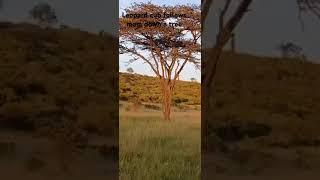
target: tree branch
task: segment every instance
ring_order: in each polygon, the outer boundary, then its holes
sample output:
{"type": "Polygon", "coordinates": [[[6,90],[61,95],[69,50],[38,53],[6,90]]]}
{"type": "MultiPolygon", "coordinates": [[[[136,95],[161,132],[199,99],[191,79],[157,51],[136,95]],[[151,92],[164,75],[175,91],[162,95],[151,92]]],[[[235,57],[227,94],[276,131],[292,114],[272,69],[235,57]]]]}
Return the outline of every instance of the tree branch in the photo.
{"type": "Polygon", "coordinates": [[[135,49],[131,49],[123,46],[121,45],[120,45],[122,49],[123,49],[128,52],[139,57],[145,62],[150,65],[151,68],[158,77],[159,75],[158,71],[154,68],[153,64],[145,57],[141,54],[136,51],[135,49]]]}
{"type": "Polygon", "coordinates": [[[202,11],[201,15],[202,15],[201,19],[201,23],[204,28],[205,21],[210,10],[210,8],[212,5],[214,1],[212,0],[202,0],[202,9],[201,7],[202,11]]]}

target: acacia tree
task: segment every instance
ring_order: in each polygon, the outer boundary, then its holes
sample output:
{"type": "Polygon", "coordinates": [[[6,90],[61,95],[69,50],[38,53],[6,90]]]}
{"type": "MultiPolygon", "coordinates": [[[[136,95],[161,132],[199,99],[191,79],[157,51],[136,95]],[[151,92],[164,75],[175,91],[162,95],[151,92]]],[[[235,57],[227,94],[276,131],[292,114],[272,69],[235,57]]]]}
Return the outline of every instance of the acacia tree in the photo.
{"type": "Polygon", "coordinates": [[[39,3],[32,8],[29,13],[31,17],[32,18],[37,21],[41,26],[45,26],[46,27],[50,25],[56,24],[58,22],[58,18],[57,18],[55,10],[47,3],[39,3]]]}
{"type": "Polygon", "coordinates": [[[133,68],[129,67],[128,69],[127,67],[127,72],[131,74],[134,73],[134,72],[133,68]]]}
{"type": "Polygon", "coordinates": [[[291,42],[281,42],[277,47],[277,49],[281,52],[282,58],[288,58],[292,57],[295,58],[304,59],[303,48],[302,48],[296,44],[291,42]]]}
{"type": "Polygon", "coordinates": [[[190,78],[190,81],[193,82],[197,82],[196,78],[190,78]]]}
{"type": "Polygon", "coordinates": [[[200,7],[194,5],[162,6],[153,4],[149,3],[136,3],[125,9],[124,15],[120,19],[120,52],[121,54],[125,53],[131,55],[132,59],[128,63],[139,61],[149,65],[155,75],[157,76],[160,83],[163,96],[163,112],[165,120],[171,120],[171,107],[173,91],[177,80],[180,74],[187,63],[192,63],[198,68],[200,68],[200,59],[198,56],[201,49],[200,41],[201,31],[201,14],[200,7]],[[138,18],[137,14],[143,15],[143,18],[138,18]],[[128,18],[135,16],[136,18],[128,18]]]}
{"type": "MultiPolygon", "coordinates": [[[[214,80],[217,70],[218,63],[220,59],[223,49],[232,36],[236,28],[249,10],[249,6],[255,1],[253,0],[220,0],[223,4],[223,6],[218,13],[219,17],[218,23],[219,29],[216,35],[216,40],[213,47],[209,52],[203,51],[202,54],[203,59],[202,60],[202,90],[205,91],[201,94],[205,94],[206,98],[202,100],[202,112],[204,113],[212,111],[210,104],[209,98],[207,96],[213,96],[213,91],[210,89],[213,88],[214,80]]],[[[292,0],[296,3],[299,10],[298,18],[302,22],[301,18],[303,13],[311,13],[320,18],[320,0],[292,0]]],[[[205,28],[205,22],[207,19],[208,14],[210,10],[213,6],[216,0],[201,0],[202,4],[202,28],[205,28]]],[[[203,141],[202,145],[204,145],[203,150],[206,150],[208,142],[207,137],[209,136],[208,131],[208,123],[209,119],[202,119],[202,129],[203,141]]]]}

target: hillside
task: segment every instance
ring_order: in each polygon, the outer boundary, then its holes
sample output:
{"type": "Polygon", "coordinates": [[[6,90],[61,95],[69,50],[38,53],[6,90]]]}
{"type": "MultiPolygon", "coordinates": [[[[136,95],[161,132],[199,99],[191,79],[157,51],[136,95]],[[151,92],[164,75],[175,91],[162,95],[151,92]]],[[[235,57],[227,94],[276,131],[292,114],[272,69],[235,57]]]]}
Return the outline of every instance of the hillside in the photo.
{"type": "Polygon", "coordinates": [[[213,89],[213,96],[206,95],[214,105],[209,114],[202,118],[208,117],[210,131],[209,146],[213,154],[207,156],[207,162],[216,164],[208,167],[207,172],[222,174],[262,175],[267,173],[277,175],[278,171],[285,173],[294,169],[298,171],[308,169],[316,169],[320,164],[320,129],[319,125],[320,107],[320,65],[293,59],[286,59],[259,57],[243,54],[233,55],[226,52],[223,56],[217,72],[216,83],[213,89]]]}
{"type": "Polygon", "coordinates": [[[234,116],[245,119],[276,119],[289,118],[293,121],[303,120],[304,122],[308,122],[318,119],[320,110],[320,94],[315,92],[320,92],[320,64],[315,64],[307,62],[303,62],[293,59],[283,59],[263,57],[257,57],[249,55],[240,55],[224,54],[218,69],[214,91],[213,101],[215,105],[217,113],[228,111],[230,116],[234,116]]]}
{"type": "Polygon", "coordinates": [[[104,114],[99,114],[99,109],[105,109],[107,114],[112,114],[117,112],[109,106],[108,102],[117,102],[116,80],[117,76],[116,65],[118,57],[117,50],[113,43],[117,42],[110,37],[102,37],[75,29],[48,29],[44,30],[35,25],[25,24],[14,24],[2,22],[0,25],[0,52],[1,56],[0,61],[0,112],[1,122],[6,120],[10,121],[17,120],[33,124],[38,118],[42,119],[47,118],[52,119],[52,113],[57,113],[68,108],[71,112],[65,112],[67,117],[76,117],[79,121],[88,121],[86,113],[94,114],[102,117],[97,117],[97,121],[104,121],[104,114]]]}
{"type": "MultiPolygon", "coordinates": [[[[153,77],[136,74],[120,73],[119,78],[120,100],[133,102],[136,101],[151,103],[161,103],[162,96],[161,95],[161,90],[159,82],[157,78],[153,77]]],[[[177,105],[179,104],[192,105],[200,105],[201,94],[200,90],[201,86],[200,83],[183,81],[177,81],[177,82],[173,97],[173,103],[177,105]]]]}
{"type": "Polygon", "coordinates": [[[56,174],[63,179],[86,179],[94,177],[98,179],[114,179],[117,161],[112,158],[116,157],[117,150],[118,122],[118,68],[117,39],[107,35],[103,36],[96,35],[73,28],[55,29],[49,28],[43,29],[38,26],[29,24],[16,24],[0,22],[0,126],[1,130],[0,137],[0,167],[6,178],[11,179],[21,179],[20,175],[29,179],[37,179],[32,172],[38,172],[47,179],[56,178],[50,174],[56,174]],[[105,169],[100,168],[102,165],[105,169]]]}

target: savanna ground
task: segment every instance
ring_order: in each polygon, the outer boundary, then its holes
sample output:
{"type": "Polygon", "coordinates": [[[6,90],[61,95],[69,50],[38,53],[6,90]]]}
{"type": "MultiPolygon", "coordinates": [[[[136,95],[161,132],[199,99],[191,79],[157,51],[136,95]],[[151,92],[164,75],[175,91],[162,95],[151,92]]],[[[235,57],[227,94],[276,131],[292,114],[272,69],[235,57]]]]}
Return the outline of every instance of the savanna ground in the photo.
{"type": "Polygon", "coordinates": [[[173,121],[169,122],[163,120],[161,111],[155,110],[151,110],[141,106],[132,110],[133,103],[122,102],[120,110],[120,124],[119,133],[120,137],[119,144],[120,152],[119,150],[120,180],[127,180],[149,179],[156,180],[193,180],[200,179],[201,167],[200,157],[201,155],[201,128],[200,111],[191,110],[182,112],[173,112],[173,121]]]}

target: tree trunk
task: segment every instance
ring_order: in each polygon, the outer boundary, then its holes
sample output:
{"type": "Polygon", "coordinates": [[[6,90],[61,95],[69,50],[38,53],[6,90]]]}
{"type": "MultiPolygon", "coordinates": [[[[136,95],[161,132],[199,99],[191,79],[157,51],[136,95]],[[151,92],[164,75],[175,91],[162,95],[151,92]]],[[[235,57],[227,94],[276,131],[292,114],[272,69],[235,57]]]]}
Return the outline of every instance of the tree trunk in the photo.
{"type": "Polygon", "coordinates": [[[162,82],[163,98],[163,110],[164,120],[166,120],[170,121],[171,119],[171,113],[172,97],[172,92],[173,90],[172,85],[170,81],[165,80],[162,82]]]}
{"type": "Polygon", "coordinates": [[[236,44],[235,34],[233,32],[231,39],[231,50],[234,55],[236,52],[236,46],[235,48],[236,44]]]}
{"type": "Polygon", "coordinates": [[[217,46],[209,51],[202,52],[203,56],[202,56],[205,63],[203,64],[202,69],[203,76],[202,79],[202,94],[201,92],[202,97],[201,102],[202,120],[201,125],[202,123],[202,150],[204,153],[208,151],[209,151],[209,138],[210,134],[209,129],[209,121],[212,121],[212,114],[214,109],[211,103],[210,102],[214,97],[214,87],[215,77],[217,72],[217,68],[222,52],[222,46],[217,46]]]}
{"type": "Polygon", "coordinates": [[[202,120],[201,124],[202,140],[201,145],[202,143],[202,152],[207,152],[209,148],[208,145],[209,129],[208,124],[209,126],[209,117],[210,117],[209,113],[210,105],[208,95],[210,94],[209,92],[209,88],[204,87],[203,89],[202,87],[201,106],[201,114],[202,120]],[[204,98],[205,97],[207,98],[204,98]]]}

